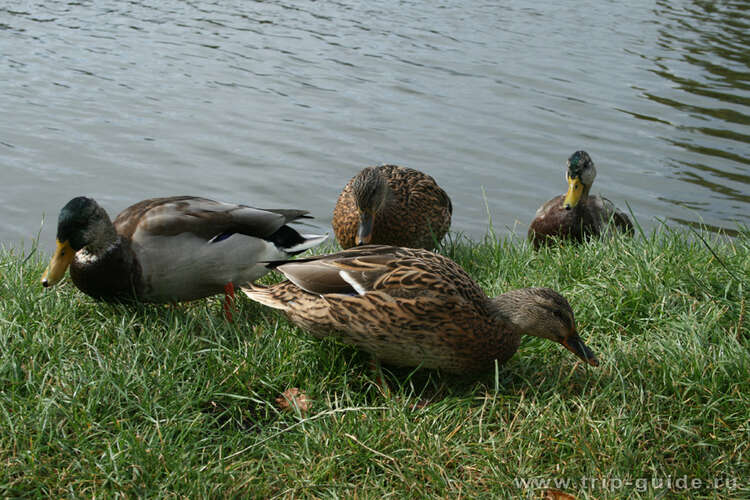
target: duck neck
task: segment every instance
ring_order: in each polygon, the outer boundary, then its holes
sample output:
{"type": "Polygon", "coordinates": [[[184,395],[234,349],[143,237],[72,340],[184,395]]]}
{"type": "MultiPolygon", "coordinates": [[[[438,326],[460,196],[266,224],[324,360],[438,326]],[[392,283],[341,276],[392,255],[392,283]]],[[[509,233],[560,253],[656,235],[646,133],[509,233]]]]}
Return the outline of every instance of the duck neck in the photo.
{"type": "Polygon", "coordinates": [[[70,268],[70,274],[73,281],[80,290],[94,298],[106,300],[120,300],[132,298],[138,295],[140,288],[140,267],[135,259],[129,240],[115,234],[114,240],[110,242],[108,246],[102,248],[97,246],[97,252],[93,252],[90,245],[78,251],[70,268]]]}
{"type": "MultiPolygon", "coordinates": [[[[396,209],[397,213],[399,211],[394,202],[396,199],[395,193],[392,190],[386,181],[383,196],[381,202],[378,207],[376,213],[380,215],[387,214],[395,209],[396,209]]],[[[401,215],[397,215],[400,217],[401,215]]]]}
{"type": "Polygon", "coordinates": [[[580,205],[584,203],[588,198],[591,187],[590,183],[589,185],[584,184],[583,186],[581,198],[579,204],[580,205]]]}
{"type": "Polygon", "coordinates": [[[520,334],[528,330],[529,318],[526,306],[529,300],[527,289],[519,289],[510,291],[495,297],[489,300],[489,306],[491,315],[495,319],[503,324],[512,326],[514,331],[520,334]]]}
{"type": "Polygon", "coordinates": [[[100,255],[105,253],[117,242],[118,236],[114,225],[105,210],[95,204],[95,209],[90,216],[87,224],[75,231],[72,231],[69,239],[72,247],[79,252],[84,251],[89,254],[94,255],[100,255]]]}
{"type": "Polygon", "coordinates": [[[118,235],[113,224],[112,224],[107,217],[106,223],[103,222],[99,227],[94,229],[96,235],[84,248],[88,253],[96,255],[102,255],[106,253],[118,244],[118,235]]]}
{"type": "Polygon", "coordinates": [[[523,302],[520,295],[511,292],[487,300],[487,307],[496,329],[489,335],[494,335],[487,347],[487,357],[496,359],[499,364],[508,360],[516,351],[520,345],[521,335],[524,331],[524,323],[521,311],[523,302]]]}

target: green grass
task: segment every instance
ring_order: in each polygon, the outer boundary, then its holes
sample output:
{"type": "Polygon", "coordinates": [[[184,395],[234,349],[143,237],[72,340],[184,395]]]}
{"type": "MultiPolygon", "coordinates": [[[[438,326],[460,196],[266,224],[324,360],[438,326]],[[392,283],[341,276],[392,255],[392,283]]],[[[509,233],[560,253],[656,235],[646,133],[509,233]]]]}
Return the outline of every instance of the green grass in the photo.
{"type": "Polygon", "coordinates": [[[534,338],[525,339],[513,359],[478,380],[461,380],[429,370],[388,372],[389,397],[378,390],[366,355],[334,341],[319,341],[291,325],[283,316],[241,298],[232,325],[223,319],[220,297],[174,306],[124,306],[95,303],[67,281],[48,292],[38,282],[45,263],[39,255],[5,249],[0,255],[0,497],[221,496],[359,498],[447,497],[541,497],[545,485],[521,480],[572,481],[557,488],[581,498],[667,497],[750,498],[750,313],[745,291],[750,287],[750,232],[744,230],[733,240],[663,228],[649,235],[532,252],[521,240],[486,238],[480,243],[454,237],[442,250],[466,268],[490,295],[525,286],[551,286],[566,295],[576,313],[581,335],[602,361],[598,368],[585,366],[560,346],[534,338]],[[302,389],[315,401],[307,415],[279,411],[274,399],[291,386],[302,389]],[[729,486],[692,488],[691,480],[729,481],[729,486]]]}

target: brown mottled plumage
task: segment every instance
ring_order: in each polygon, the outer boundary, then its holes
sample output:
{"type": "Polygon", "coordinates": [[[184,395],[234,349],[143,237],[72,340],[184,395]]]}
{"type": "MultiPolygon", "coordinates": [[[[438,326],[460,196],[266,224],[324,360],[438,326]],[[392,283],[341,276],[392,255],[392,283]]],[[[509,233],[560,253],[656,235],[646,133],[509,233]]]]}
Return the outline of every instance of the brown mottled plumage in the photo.
{"type": "Polygon", "coordinates": [[[276,285],[264,286],[255,284],[242,288],[248,297],[265,305],[284,311],[293,322],[320,338],[332,335],[371,353],[381,362],[401,366],[421,366],[427,368],[439,368],[452,373],[475,373],[490,369],[496,360],[501,364],[511,357],[519,346],[521,334],[530,334],[559,342],[593,366],[599,363],[577,334],[572,310],[564,297],[548,288],[530,288],[514,290],[490,299],[461,267],[446,257],[420,249],[367,245],[332,254],[282,263],[276,268],[289,279],[276,285]]]}
{"type": "Polygon", "coordinates": [[[436,183],[432,177],[417,170],[393,165],[366,167],[346,185],[338,199],[333,216],[333,228],[339,244],[345,249],[360,244],[383,244],[415,248],[434,249],[450,228],[452,209],[450,198],[436,183]]]}
{"type": "Polygon", "coordinates": [[[75,197],[61,209],[58,224],[56,251],[42,279],[43,286],[53,286],[62,279],[68,266],[74,284],[83,292],[95,298],[108,301],[130,300],[135,299],[147,302],[172,302],[195,299],[224,292],[227,283],[246,284],[268,272],[265,261],[285,258],[322,242],[327,236],[301,235],[285,223],[307,216],[300,210],[263,210],[241,205],[222,203],[189,195],[144,200],[126,209],[112,222],[106,212],[91,198],[75,197]]]}
{"type": "Polygon", "coordinates": [[[612,202],[602,196],[588,196],[596,174],[594,163],[585,151],[577,151],[568,159],[566,175],[569,185],[568,193],[558,196],[543,204],[537,211],[536,215],[529,228],[528,237],[536,249],[554,239],[580,242],[587,237],[596,237],[605,232],[610,227],[629,235],[633,235],[634,229],[628,215],[617,209],[612,202]]]}

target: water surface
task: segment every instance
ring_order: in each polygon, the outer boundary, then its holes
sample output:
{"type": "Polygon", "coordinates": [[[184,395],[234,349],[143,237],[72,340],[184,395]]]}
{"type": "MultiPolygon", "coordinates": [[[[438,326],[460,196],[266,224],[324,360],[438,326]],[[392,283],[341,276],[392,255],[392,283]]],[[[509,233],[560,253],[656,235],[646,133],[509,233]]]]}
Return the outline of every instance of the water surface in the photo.
{"type": "Polygon", "coordinates": [[[429,172],[450,194],[455,206],[453,229],[480,238],[491,222],[497,232],[523,235],[538,205],[564,190],[563,171],[566,158],[576,149],[588,150],[600,170],[593,190],[632,210],[646,230],[663,221],[674,226],[704,224],[718,231],[750,222],[750,5],[745,1],[586,1],[564,6],[552,1],[464,2],[244,1],[210,2],[167,0],[160,2],[8,2],[0,7],[0,157],[2,216],[0,220],[0,243],[7,245],[27,244],[41,229],[42,248],[52,248],[58,210],[74,195],[94,196],[112,215],[142,198],[175,194],[194,194],[263,207],[305,207],[326,227],[341,187],[364,165],[395,163],[429,172]]]}

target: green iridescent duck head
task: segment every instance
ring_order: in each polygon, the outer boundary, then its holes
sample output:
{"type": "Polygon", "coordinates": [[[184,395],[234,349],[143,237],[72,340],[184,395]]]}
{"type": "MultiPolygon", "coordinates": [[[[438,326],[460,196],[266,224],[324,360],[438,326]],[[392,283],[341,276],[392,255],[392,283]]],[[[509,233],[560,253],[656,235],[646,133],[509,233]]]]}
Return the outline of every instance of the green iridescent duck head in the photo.
{"type": "Polygon", "coordinates": [[[563,202],[563,206],[567,211],[578,205],[581,201],[586,199],[596,176],[596,169],[592,160],[587,152],[580,150],[572,154],[567,161],[566,179],[568,184],[568,189],[563,202]]]}
{"type": "Polygon", "coordinates": [[[95,200],[81,196],[72,199],[62,208],[59,215],[56,242],[56,249],[51,260],[42,277],[41,282],[44,287],[52,286],[59,282],[72,262],[77,251],[87,247],[94,253],[106,247],[116,236],[115,230],[109,217],[104,209],[99,206],[95,200]]]}

